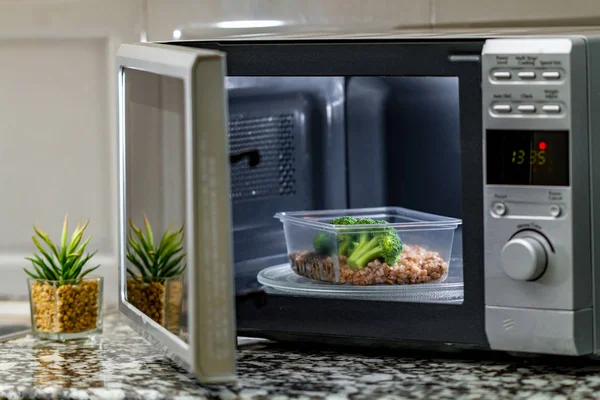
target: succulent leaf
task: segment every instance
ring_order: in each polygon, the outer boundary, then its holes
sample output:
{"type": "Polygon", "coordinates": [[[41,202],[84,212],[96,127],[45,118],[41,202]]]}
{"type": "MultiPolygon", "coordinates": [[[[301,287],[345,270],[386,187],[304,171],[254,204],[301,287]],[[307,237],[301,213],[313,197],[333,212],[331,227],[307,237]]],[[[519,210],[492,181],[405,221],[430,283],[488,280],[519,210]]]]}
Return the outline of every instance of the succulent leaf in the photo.
{"type": "Polygon", "coordinates": [[[145,280],[151,280],[160,281],[166,278],[177,276],[183,273],[185,269],[185,265],[181,267],[181,263],[185,257],[182,244],[184,237],[183,231],[184,227],[183,225],[175,232],[167,228],[159,240],[155,240],[151,225],[145,214],[143,218],[144,231],[135,225],[130,218],[129,224],[131,231],[127,236],[128,246],[126,257],[129,262],[137,269],[137,272],[132,269],[127,269],[128,274],[136,280],[141,276],[145,280]]]}
{"type": "Polygon", "coordinates": [[[68,215],[65,215],[62,232],[61,239],[61,246],[63,251],[63,255],[66,254],[66,250],[68,227],[68,215]]]}
{"type": "Polygon", "coordinates": [[[154,240],[152,230],[146,215],[144,215],[144,224],[146,229],[146,233],[148,238],[148,242],[151,248],[152,247],[153,249],[154,245],[154,240]]]}
{"type": "Polygon", "coordinates": [[[90,242],[91,236],[82,243],[83,235],[90,221],[86,221],[83,225],[79,222],[72,233],[69,238],[68,221],[68,214],[64,218],[59,245],[55,244],[49,237],[47,233],[39,227],[34,226],[33,228],[36,235],[32,236],[32,240],[39,254],[34,253],[32,257],[25,258],[32,263],[35,273],[25,269],[25,272],[33,279],[58,281],[59,286],[64,284],[68,281],[78,281],[91,272],[98,268],[98,266],[88,269],[84,268],[86,264],[96,253],[96,251],[84,255],[84,251],[86,247],[90,242]],[[44,248],[44,243],[48,249],[44,248]]]}
{"type": "Polygon", "coordinates": [[[57,249],[51,241],[48,236],[46,232],[44,232],[41,228],[37,227],[34,226],[34,230],[37,235],[46,243],[58,260],[59,254],[57,249]]]}

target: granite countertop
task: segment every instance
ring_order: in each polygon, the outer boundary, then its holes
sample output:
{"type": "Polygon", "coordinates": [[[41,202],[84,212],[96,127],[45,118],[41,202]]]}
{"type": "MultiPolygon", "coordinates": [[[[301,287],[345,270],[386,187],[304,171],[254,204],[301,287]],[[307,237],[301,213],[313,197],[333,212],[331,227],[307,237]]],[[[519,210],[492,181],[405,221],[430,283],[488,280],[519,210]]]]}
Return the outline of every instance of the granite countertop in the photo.
{"type": "Polygon", "coordinates": [[[226,386],[202,386],[190,375],[159,354],[115,315],[105,318],[105,332],[98,341],[58,343],[40,341],[27,337],[0,343],[0,398],[17,399],[25,398],[58,399],[134,399],[249,398],[362,399],[372,398],[409,399],[467,398],[472,399],[523,398],[546,399],[591,398],[600,388],[600,363],[588,360],[557,358],[514,358],[503,354],[487,352],[479,358],[457,355],[397,354],[360,350],[349,351],[316,349],[312,346],[286,346],[269,342],[240,345],[238,360],[239,382],[226,386]]]}

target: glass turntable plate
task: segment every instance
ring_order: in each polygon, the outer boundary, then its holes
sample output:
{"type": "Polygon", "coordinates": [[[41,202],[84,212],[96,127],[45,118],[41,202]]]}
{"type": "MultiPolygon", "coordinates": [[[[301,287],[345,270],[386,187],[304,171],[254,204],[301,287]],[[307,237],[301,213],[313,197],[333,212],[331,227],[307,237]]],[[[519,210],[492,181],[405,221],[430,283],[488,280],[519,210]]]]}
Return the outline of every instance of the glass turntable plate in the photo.
{"type": "Polygon", "coordinates": [[[462,302],[464,297],[462,267],[462,260],[452,258],[447,281],[437,283],[394,285],[374,285],[364,286],[324,282],[304,277],[295,273],[287,263],[273,266],[262,270],[258,273],[257,280],[267,288],[267,292],[285,292],[297,295],[344,297],[356,297],[403,301],[446,303],[462,302]]]}

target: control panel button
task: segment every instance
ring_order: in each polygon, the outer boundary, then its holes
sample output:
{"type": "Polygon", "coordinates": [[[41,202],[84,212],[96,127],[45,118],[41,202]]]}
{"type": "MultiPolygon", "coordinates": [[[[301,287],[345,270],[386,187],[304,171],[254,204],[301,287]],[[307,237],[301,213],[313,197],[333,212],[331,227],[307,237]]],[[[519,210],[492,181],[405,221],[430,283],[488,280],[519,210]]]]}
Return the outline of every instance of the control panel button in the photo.
{"type": "Polygon", "coordinates": [[[562,74],[558,71],[546,71],[542,73],[542,77],[545,79],[551,80],[555,80],[560,79],[561,75],[562,74]]]}
{"type": "Polygon", "coordinates": [[[549,209],[550,215],[554,217],[558,217],[561,215],[562,211],[560,206],[555,204],[551,205],[550,205],[549,209]]]}
{"type": "Polygon", "coordinates": [[[506,214],[507,210],[505,205],[502,203],[495,203],[492,208],[493,213],[499,216],[506,214]]]}
{"type": "Polygon", "coordinates": [[[520,104],[522,105],[518,105],[517,109],[521,112],[526,113],[533,113],[536,111],[536,107],[535,105],[527,104],[520,104]]]}
{"type": "Polygon", "coordinates": [[[542,107],[542,111],[548,113],[560,113],[561,109],[561,106],[559,105],[552,105],[548,104],[550,105],[543,105],[542,107]]]}
{"type": "Polygon", "coordinates": [[[533,71],[523,71],[518,73],[518,77],[521,79],[535,79],[536,75],[537,74],[533,71]]]}
{"type": "Polygon", "coordinates": [[[510,113],[512,110],[512,108],[510,104],[494,104],[492,108],[494,112],[501,113],[510,113]]]}
{"type": "Polygon", "coordinates": [[[516,280],[525,281],[534,280],[540,277],[545,271],[548,259],[545,248],[537,237],[532,236],[520,237],[510,240],[503,248],[501,254],[502,266],[506,274],[511,278],[516,280]]]}
{"type": "Polygon", "coordinates": [[[512,75],[511,72],[507,71],[494,71],[492,75],[495,79],[500,80],[507,80],[511,79],[512,75]]]}

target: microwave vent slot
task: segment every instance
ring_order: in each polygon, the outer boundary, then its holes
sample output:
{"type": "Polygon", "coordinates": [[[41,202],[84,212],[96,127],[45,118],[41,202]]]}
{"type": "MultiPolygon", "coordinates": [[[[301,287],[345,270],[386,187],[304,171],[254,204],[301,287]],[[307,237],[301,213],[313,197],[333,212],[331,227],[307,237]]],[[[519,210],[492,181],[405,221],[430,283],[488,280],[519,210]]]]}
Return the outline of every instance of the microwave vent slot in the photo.
{"type": "Polygon", "coordinates": [[[260,116],[239,114],[230,116],[229,125],[229,146],[230,153],[241,153],[259,150],[259,162],[255,165],[251,165],[249,159],[245,158],[231,165],[231,197],[233,203],[252,200],[283,196],[292,196],[296,194],[296,186],[294,160],[295,151],[294,144],[295,114],[266,115],[260,116]]]}

